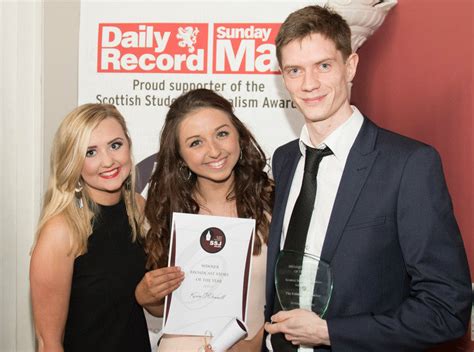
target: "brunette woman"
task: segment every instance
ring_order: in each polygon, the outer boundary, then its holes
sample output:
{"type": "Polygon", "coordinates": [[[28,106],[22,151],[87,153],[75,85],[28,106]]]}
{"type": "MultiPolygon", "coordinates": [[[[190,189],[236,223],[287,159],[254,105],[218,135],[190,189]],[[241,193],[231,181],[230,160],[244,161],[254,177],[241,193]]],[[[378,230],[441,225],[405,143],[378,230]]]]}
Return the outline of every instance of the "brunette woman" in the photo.
{"type": "MultiPolygon", "coordinates": [[[[181,96],[172,103],[162,130],[156,168],[151,180],[145,211],[150,227],[145,240],[145,249],[148,256],[147,266],[151,269],[165,267],[170,240],[171,213],[176,212],[248,218],[255,219],[258,236],[256,236],[253,255],[251,285],[252,289],[249,295],[248,320],[249,335],[246,340],[241,341],[232,347],[231,351],[259,351],[261,347],[264,318],[263,313],[265,296],[264,290],[267,241],[273,197],[273,183],[265,171],[267,165],[264,153],[250,132],[235,115],[230,102],[213,91],[205,89],[196,89],[181,96]]],[[[159,346],[159,351],[196,351],[206,343],[205,337],[164,335],[159,346]]]]}

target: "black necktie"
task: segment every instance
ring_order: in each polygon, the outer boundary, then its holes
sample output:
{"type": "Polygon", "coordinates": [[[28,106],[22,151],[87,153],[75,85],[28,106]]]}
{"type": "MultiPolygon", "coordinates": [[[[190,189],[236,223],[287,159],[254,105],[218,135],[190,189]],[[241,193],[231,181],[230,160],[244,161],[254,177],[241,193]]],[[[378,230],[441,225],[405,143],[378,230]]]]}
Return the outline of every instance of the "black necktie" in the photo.
{"type": "MultiPolygon", "coordinates": [[[[306,147],[306,151],[303,180],[300,192],[292,212],[286,235],[284,246],[284,250],[290,250],[304,253],[307,235],[313,211],[317,188],[317,174],[321,160],[326,156],[333,154],[331,150],[327,147],[323,149],[317,149],[306,147]]],[[[285,339],[283,334],[273,334],[271,339],[273,350],[278,352],[282,351],[297,351],[298,346],[293,345],[285,339]]],[[[281,308],[280,303],[275,296],[274,309],[274,313],[278,312],[281,308]]]]}
{"type": "Polygon", "coordinates": [[[286,235],[284,246],[284,250],[292,250],[300,252],[304,252],[307,234],[309,227],[313,211],[317,188],[317,175],[320,163],[324,156],[332,155],[332,151],[327,147],[324,149],[317,149],[306,147],[306,155],[305,160],[303,180],[300,192],[292,212],[286,235]]]}

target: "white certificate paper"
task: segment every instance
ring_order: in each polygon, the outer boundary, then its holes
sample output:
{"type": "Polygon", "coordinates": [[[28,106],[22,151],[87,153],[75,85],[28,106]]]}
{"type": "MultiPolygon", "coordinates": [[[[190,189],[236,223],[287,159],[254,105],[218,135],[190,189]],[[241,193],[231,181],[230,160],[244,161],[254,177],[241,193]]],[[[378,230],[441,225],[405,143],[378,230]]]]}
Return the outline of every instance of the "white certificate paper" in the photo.
{"type": "Polygon", "coordinates": [[[168,334],[216,336],[231,320],[236,318],[246,322],[247,304],[255,227],[255,219],[234,218],[191,214],[173,213],[169,258],[169,266],[180,266],[185,274],[185,278],[179,288],[166,297],[163,324],[163,332],[168,334]]]}

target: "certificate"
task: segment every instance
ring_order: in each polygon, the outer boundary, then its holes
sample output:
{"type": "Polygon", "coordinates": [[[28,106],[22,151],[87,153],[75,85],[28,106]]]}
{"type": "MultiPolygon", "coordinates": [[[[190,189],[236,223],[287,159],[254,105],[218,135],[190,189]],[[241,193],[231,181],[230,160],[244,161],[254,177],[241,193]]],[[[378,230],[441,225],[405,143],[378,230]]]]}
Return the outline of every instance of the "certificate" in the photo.
{"type": "Polygon", "coordinates": [[[163,324],[163,332],[169,334],[216,336],[233,319],[239,319],[245,322],[247,313],[247,304],[255,228],[255,219],[234,218],[191,214],[173,213],[169,255],[169,266],[180,266],[185,274],[185,279],[177,289],[166,297],[163,324]]]}

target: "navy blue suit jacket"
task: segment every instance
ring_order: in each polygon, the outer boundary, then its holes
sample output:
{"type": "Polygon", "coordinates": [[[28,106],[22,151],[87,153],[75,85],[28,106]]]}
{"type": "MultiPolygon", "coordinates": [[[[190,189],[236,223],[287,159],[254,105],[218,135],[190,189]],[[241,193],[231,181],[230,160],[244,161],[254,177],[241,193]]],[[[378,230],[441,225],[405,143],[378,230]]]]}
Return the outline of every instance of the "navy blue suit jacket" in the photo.
{"type": "MultiPolygon", "coordinates": [[[[432,147],[380,128],[366,118],[349,154],[336,197],[321,255],[322,259],[330,263],[334,279],[333,295],[326,315],[332,348],[315,348],[315,351],[322,350],[361,352],[421,351],[435,344],[462,336],[466,330],[470,314],[471,300],[470,276],[464,247],[454,215],[439,156],[432,147]]],[[[275,204],[272,216],[268,247],[265,318],[269,322],[275,300],[274,271],[276,258],[279,252],[283,218],[295,169],[301,155],[297,139],[277,149],[273,157],[273,174],[276,184],[275,204]]]]}

